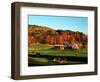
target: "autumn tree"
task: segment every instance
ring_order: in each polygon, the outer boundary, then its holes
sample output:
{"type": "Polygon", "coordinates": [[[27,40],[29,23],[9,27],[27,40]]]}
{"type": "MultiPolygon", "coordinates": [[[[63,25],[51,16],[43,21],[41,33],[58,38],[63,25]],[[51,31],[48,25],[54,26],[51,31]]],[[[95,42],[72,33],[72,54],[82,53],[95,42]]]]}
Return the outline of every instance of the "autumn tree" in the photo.
{"type": "Polygon", "coordinates": [[[55,45],[56,44],[62,44],[66,45],[67,44],[78,43],[83,45],[87,45],[88,37],[87,35],[81,32],[77,32],[79,31],[75,32],[70,30],[55,30],[48,27],[35,25],[29,25],[28,30],[28,44],[36,43],[47,44],[55,45]]]}

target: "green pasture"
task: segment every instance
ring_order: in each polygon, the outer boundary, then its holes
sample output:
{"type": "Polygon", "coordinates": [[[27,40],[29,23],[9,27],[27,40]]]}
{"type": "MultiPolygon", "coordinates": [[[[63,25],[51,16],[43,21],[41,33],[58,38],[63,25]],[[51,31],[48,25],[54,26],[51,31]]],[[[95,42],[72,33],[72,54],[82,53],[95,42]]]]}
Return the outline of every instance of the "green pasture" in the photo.
{"type": "Polygon", "coordinates": [[[46,44],[33,44],[29,46],[28,50],[28,54],[39,53],[42,55],[43,53],[43,55],[56,56],[70,56],[83,57],[87,57],[88,52],[87,54],[87,48],[84,48],[77,50],[63,49],[65,50],[55,49],[54,46],[46,44]]]}
{"type": "Polygon", "coordinates": [[[39,57],[41,56],[33,57],[29,55],[36,55],[36,53],[39,53],[39,55],[44,56],[45,55],[46,56],[47,54],[47,57],[55,56],[53,57],[60,56],[64,56],[68,57],[66,56],[74,57],[72,56],[77,57],[84,57],[82,58],[87,57],[87,49],[85,48],[77,50],[73,50],[67,49],[62,50],[54,48],[54,46],[53,45],[43,44],[31,44],[28,49],[28,55],[29,53],[28,58],[28,65],[31,66],[39,66],[43,65],[41,66],[45,65],[43,66],[48,65],[54,65],[67,64],[65,65],[74,64],[83,64],[87,62],[73,61],[67,61],[63,63],[60,63],[60,61],[54,61],[53,59],[49,59],[45,57],[39,57]]]}

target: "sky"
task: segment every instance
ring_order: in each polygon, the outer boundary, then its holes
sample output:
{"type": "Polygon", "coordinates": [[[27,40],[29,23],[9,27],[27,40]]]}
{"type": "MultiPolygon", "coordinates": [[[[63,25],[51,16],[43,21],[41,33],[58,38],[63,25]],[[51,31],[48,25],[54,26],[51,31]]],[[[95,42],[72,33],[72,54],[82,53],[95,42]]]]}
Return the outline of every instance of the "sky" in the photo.
{"type": "Polygon", "coordinates": [[[51,28],[57,30],[58,29],[62,30],[60,29],[65,30],[69,30],[82,32],[87,34],[88,30],[88,18],[86,17],[77,17],[63,16],[53,16],[39,15],[29,15],[28,18],[28,24],[30,25],[34,25],[47,26],[51,28]]]}

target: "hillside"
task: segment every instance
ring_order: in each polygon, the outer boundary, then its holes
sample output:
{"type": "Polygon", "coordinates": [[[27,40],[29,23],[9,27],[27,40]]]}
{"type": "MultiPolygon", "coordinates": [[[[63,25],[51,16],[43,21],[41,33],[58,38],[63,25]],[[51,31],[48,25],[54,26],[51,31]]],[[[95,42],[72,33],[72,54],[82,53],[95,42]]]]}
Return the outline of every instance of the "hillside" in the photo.
{"type": "Polygon", "coordinates": [[[80,43],[84,45],[87,45],[87,35],[81,32],[76,31],[78,32],[76,32],[71,30],[59,30],[61,29],[56,30],[52,29],[49,27],[43,26],[33,25],[29,25],[28,28],[28,42],[29,44],[34,43],[50,44],[53,45],[58,44],[62,44],[66,45],[64,44],[75,43],[80,43]]]}

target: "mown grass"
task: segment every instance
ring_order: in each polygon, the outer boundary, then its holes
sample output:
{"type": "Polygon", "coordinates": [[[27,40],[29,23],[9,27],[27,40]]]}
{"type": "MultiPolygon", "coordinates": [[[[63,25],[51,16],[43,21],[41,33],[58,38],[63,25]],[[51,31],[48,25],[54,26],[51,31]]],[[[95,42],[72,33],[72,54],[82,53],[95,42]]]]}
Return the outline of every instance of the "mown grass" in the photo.
{"type": "Polygon", "coordinates": [[[54,58],[57,56],[66,56],[67,58],[67,56],[71,57],[75,56],[73,57],[83,57],[81,58],[87,57],[87,48],[85,48],[77,50],[63,49],[65,50],[55,49],[53,45],[43,44],[31,44],[28,49],[28,55],[29,53],[28,60],[28,66],[38,66],[53,65],[61,65],[65,64],[63,65],[76,64],[86,64],[87,62],[82,61],[84,62],[78,61],[66,61],[65,63],[61,64],[60,61],[55,61],[51,58],[49,60],[49,57],[52,57],[54,56],[54,58]],[[33,57],[29,55],[36,55],[36,53],[41,53],[38,55],[42,55],[40,56],[33,57]],[[42,57],[45,56],[47,57],[42,57]]]}
{"type": "Polygon", "coordinates": [[[33,52],[36,53],[40,53],[41,55],[44,54],[42,55],[55,56],[70,56],[83,57],[87,57],[88,52],[87,54],[87,48],[84,48],[77,50],[63,49],[65,50],[55,49],[54,46],[46,44],[33,44],[29,46],[28,50],[28,54],[32,54],[33,52]]]}

